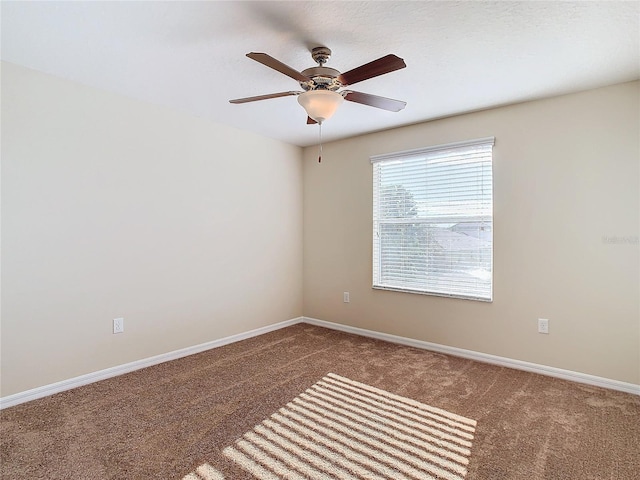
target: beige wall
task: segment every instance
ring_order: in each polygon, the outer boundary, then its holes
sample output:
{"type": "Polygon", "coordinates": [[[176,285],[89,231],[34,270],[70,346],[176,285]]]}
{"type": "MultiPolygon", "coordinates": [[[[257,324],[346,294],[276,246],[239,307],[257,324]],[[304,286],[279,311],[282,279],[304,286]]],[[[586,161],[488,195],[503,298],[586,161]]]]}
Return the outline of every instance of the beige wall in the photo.
{"type": "Polygon", "coordinates": [[[639,237],[640,87],[638,82],[446,119],[326,144],[322,164],[317,164],[317,149],[299,148],[4,63],[2,67],[2,194],[1,396],[205,342],[304,315],[315,318],[640,384],[639,246],[626,240],[639,237]],[[495,233],[494,303],[486,303],[371,290],[371,155],[494,135],[495,233]],[[117,316],[125,317],[125,334],[112,335],[110,323],[117,316]],[[550,336],[536,334],[537,317],[550,318],[550,336]],[[342,291],[351,292],[351,304],[342,304],[342,291]],[[603,237],[618,237],[618,243],[607,243],[603,237]]]}
{"type": "Polygon", "coordinates": [[[168,110],[3,63],[2,68],[2,389],[2,396],[302,316],[302,149],[168,110]],[[113,317],[125,317],[125,334],[111,334],[113,317]]]}
{"type": "Polygon", "coordinates": [[[304,150],[304,312],[306,316],[426,341],[565,369],[640,384],[639,230],[640,122],[639,82],[634,82],[591,91],[484,111],[354,138],[325,145],[322,164],[318,164],[316,146],[304,150]],[[372,169],[369,156],[495,135],[494,162],[494,302],[486,303],[386,291],[372,290],[372,169]],[[538,317],[550,319],[550,335],[537,334],[538,317]],[[343,291],[350,291],[351,303],[342,303],[343,291]],[[607,243],[603,237],[618,237],[618,243],[607,243]]]}

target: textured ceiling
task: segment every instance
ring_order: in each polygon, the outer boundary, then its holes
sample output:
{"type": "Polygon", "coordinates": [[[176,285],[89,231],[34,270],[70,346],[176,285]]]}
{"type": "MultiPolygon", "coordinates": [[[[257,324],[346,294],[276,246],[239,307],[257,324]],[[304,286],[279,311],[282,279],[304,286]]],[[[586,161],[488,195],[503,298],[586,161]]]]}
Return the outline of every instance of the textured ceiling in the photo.
{"type": "Polygon", "coordinates": [[[1,52],[3,60],[142,100],[171,107],[191,114],[301,146],[314,144],[318,137],[318,125],[306,125],[306,115],[293,96],[237,105],[228,104],[228,99],[299,89],[297,82],[244,56],[249,52],[265,52],[299,71],[315,65],[309,54],[311,47],[328,46],[334,53],[327,65],[343,72],[393,52],[406,61],[407,68],[358,83],[352,89],[406,101],[408,106],[397,114],[346,101],[322,129],[325,141],[491,107],[592,88],[640,78],[640,1],[564,2],[460,2],[456,1],[280,2],[21,2],[1,1],[1,52]]]}

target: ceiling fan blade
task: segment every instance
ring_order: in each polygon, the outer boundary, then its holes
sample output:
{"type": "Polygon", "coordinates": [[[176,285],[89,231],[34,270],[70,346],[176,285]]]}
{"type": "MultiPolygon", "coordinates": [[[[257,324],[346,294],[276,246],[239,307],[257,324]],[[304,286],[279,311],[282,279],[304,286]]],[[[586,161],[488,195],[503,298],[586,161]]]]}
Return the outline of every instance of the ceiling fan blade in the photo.
{"type": "Polygon", "coordinates": [[[283,92],[271,94],[241,98],[228,101],[233,104],[238,104],[245,103],[262,100],[287,96],[296,95],[303,92],[291,91],[283,92]]]}
{"type": "Polygon", "coordinates": [[[246,56],[262,64],[278,71],[300,82],[308,82],[309,78],[285,64],[272,57],[265,53],[250,52],[246,56]]]}
{"type": "Polygon", "coordinates": [[[344,96],[345,100],[370,106],[390,111],[397,112],[401,110],[406,106],[406,102],[360,92],[350,91],[344,96]]]}
{"type": "Polygon", "coordinates": [[[317,124],[317,121],[316,121],[310,117],[308,115],[307,120],[307,122],[305,123],[310,124],[317,124]]]}
{"type": "Polygon", "coordinates": [[[407,67],[404,60],[392,54],[390,54],[356,68],[342,74],[337,79],[344,85],[352,85],[358,82],[384,74],[407,67]]]}

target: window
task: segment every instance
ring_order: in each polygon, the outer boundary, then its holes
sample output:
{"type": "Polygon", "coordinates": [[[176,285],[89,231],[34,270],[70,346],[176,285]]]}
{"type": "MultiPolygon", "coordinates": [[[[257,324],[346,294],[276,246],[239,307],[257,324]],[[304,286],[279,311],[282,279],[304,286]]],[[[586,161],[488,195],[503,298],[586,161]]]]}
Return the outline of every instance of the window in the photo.
{"type": "Polygon", "coordinates": [[[492,202],[492,148],[495,141],[493,137],[371,157],[373,172],[373,288],[492,301],[493,240],[492,202]]]}

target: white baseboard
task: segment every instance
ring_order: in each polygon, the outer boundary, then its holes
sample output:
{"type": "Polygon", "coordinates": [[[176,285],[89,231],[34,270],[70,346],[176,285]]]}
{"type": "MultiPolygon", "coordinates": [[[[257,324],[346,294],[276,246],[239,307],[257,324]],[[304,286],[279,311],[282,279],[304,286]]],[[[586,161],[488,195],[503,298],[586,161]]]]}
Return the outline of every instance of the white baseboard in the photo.
{"type": "Polygon", "coordinates": [[[636,395],[640,395],[640,385],[605,378],[568,370],[518,360],[489,354],[447,346],[379,332],[326,321],[308,317],[303,317],[303,322],[327,328],[404,345],[465,358],[478,361],[563,379],[590,385],[619,391],[636,395]]]}
{"type": "Polygon", "coordinates": [[[98,371],[29,390],[0,398],[0,409],[2,409],[26,402],[58,393],[95,382],[113,377],[151,366],[180,358],[253,337],[299,323],[303,321],[302,317],[296,318],[216,340],[170,352],[98,371]]]}
{"type": "Polygon", "coordinates": [[[498,356],[413,339],[307,317],[299,317],[231,336],[159,355],[98,371],[0,398],[0,409],[9,407],[33,400],[120,375],[215,348],[260,335],[302,322],[322,327],[418,348],[452,355],[478,361],[554,377],[632,394],[640,395],[640,385],[605,378],[591,375],[498,356]]]}

